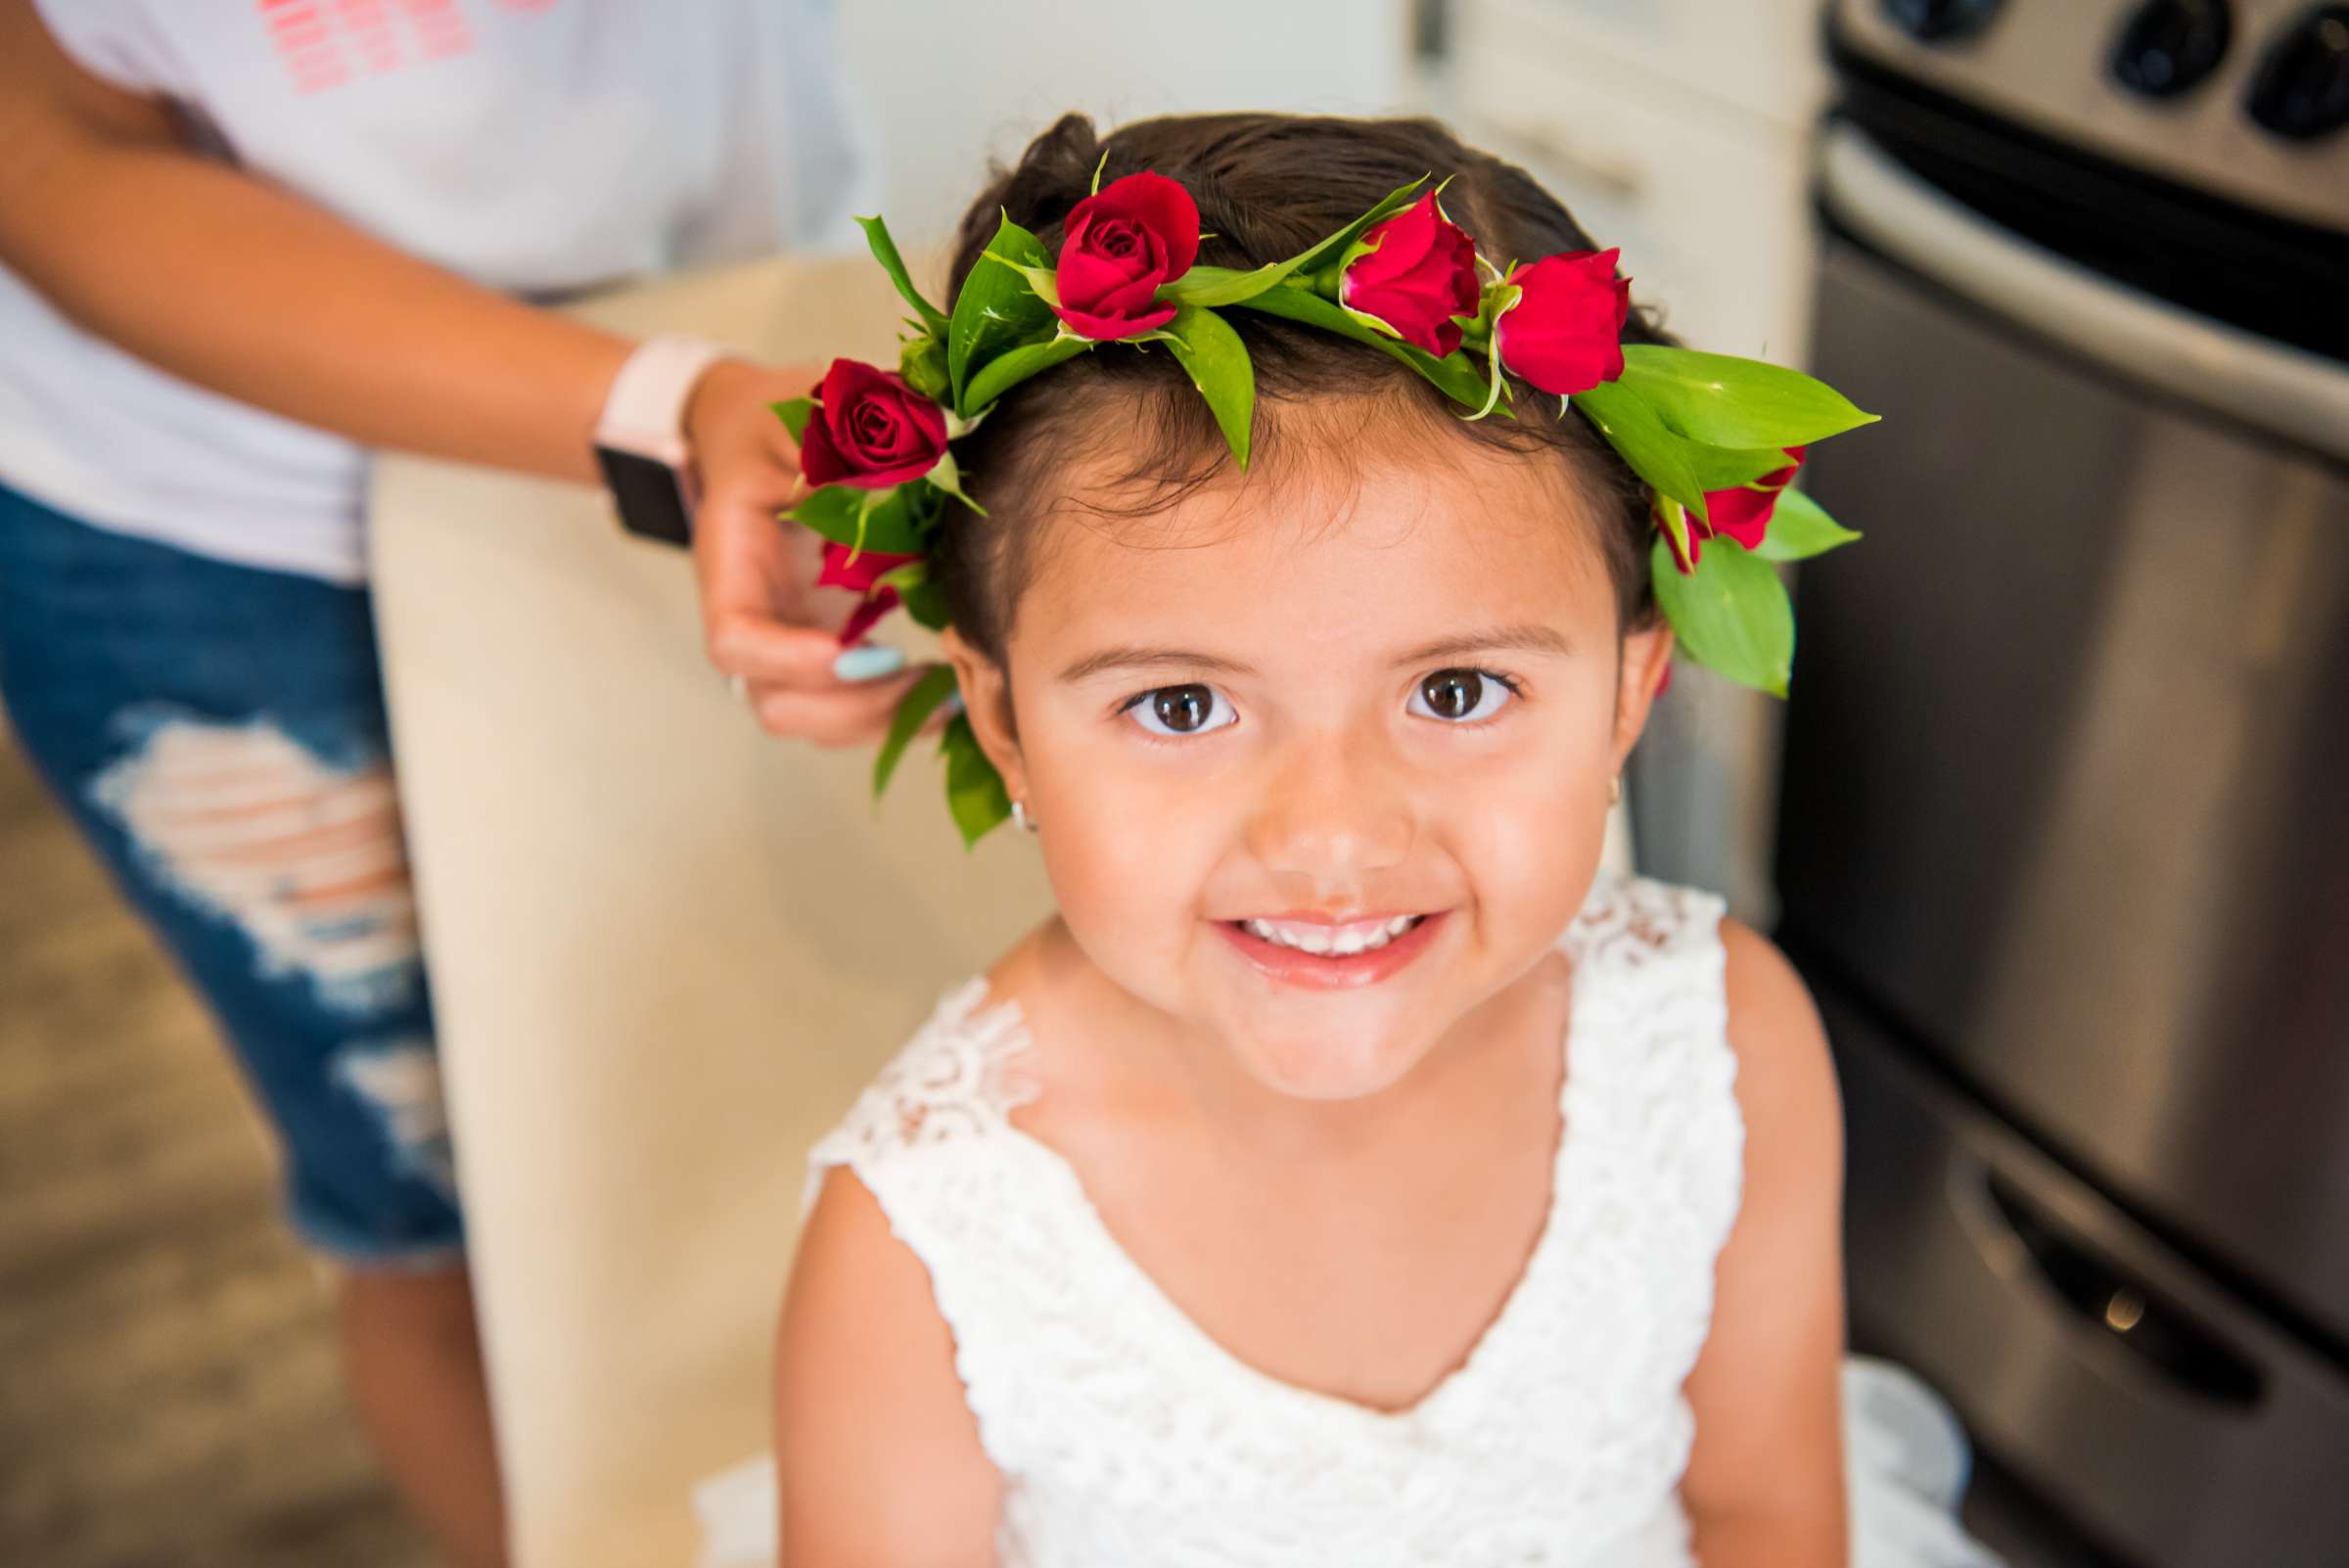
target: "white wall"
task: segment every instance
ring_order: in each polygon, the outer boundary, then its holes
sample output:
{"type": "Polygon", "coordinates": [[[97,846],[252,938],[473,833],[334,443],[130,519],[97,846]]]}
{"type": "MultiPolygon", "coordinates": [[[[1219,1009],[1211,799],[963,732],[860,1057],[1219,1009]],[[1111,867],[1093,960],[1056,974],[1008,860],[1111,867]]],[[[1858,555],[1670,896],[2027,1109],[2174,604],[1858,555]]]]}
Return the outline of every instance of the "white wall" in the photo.
{"type": "Polygon", "coordinates": [[[1366,114],[1399,110],[1408,77],[1408,5],[1400,0],[839,0],[839,25],[850,69],[884,135],[881,208],[897,236],[910,245],[944,238],[981,188],[990,158],[1008,159],[1063,112],[1080,109],[1106,125],[1164,113],[1244,109],[1366,114]]]}

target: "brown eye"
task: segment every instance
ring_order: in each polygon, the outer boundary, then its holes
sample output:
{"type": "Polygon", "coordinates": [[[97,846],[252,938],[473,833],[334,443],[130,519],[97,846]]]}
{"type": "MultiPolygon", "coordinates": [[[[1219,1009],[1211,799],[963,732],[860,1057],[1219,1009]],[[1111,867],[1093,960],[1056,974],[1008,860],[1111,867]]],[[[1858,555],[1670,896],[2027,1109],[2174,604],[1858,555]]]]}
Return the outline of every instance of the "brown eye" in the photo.
{"type": "Polygon", "coordinates": [[[1426,676],[1415,690],[1410,713],[1453,722],[1489,717],[1499,710],[1511,696],[1511,690],[1501,678],[1474,669],[1449,668],[1426,676]]]}
{"type": "Polygon", "coordinates": [[[1194,735],[1217,729],[1237,720],[1229,706],[1211,685],[1195,683],[1155,689],[1136,698],[1128,708],[1142,728],[1161,735],[1194,735]]]}

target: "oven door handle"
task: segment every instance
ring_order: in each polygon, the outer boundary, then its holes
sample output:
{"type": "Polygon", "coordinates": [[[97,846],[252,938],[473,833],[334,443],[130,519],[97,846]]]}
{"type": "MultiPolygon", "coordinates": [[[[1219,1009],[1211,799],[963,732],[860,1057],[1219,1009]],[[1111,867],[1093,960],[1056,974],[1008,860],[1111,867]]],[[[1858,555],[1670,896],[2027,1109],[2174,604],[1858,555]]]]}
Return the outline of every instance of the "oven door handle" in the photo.
{"type": "Polygon", "coordinates": [[[1895,260],[2019,325],[2125,376],[2339,459],[2349,460],[2349,370],[2327,357],[2219,322],[2105,277],[1996,225],[1908,170],[1855,126],[1838,121],[1823,131],[1819,158],[1819,194],[1837,219],[1895,260]]]}

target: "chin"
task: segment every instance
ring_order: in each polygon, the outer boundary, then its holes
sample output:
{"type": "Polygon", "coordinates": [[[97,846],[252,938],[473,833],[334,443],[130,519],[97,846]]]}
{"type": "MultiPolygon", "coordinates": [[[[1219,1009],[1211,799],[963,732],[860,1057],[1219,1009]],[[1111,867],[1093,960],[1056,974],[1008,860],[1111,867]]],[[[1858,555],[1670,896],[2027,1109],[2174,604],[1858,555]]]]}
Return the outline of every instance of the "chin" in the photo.
{"type": "Polygon", "coordinates": [[[1297,1099],[1334,1101],[1367,1098],[1386,1090],[1406,1077],[1425,1055],[1425,1046],[1411,1041],[1367,1039],[1355,1031],[1335,1030],[1295,1038],[1252,1038],[1232,1039],[1231,1048],[1244,1071],[1268,1089],[1297,1099]]]}

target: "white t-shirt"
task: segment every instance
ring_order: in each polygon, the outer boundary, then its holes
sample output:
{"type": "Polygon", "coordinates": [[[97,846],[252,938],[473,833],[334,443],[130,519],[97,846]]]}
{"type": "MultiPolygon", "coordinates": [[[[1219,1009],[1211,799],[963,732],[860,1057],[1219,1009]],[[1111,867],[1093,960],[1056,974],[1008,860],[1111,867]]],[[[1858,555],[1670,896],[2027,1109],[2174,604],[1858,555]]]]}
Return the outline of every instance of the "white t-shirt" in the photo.
{"type": "MultiPolygon", "coordinates": [[[[36,0],[59,44],[87,70],[129,90],[172,99],[226,158],[397,247],[484,284],[528,297],[558,295],[670,268],[846,242],[863,174],[825,0],[36,0]]],[[[0,482],[79,520],[220,558],[349,582],[363,578],[363,450],[342,438],[240,404],[173,378],[69,323],[11,272],[0,271],[0,482]]]]}

